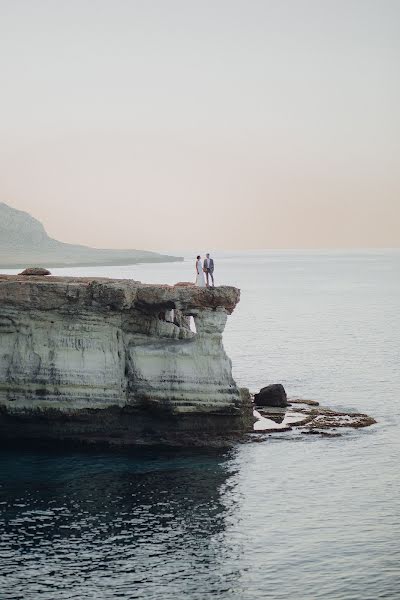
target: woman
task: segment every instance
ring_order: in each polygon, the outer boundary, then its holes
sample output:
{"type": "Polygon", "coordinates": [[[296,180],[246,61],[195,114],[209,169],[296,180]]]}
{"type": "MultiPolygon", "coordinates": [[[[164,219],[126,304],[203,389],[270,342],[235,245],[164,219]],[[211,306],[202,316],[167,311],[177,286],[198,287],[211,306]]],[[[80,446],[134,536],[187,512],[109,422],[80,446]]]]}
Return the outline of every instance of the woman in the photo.
{"type": "Polygon", "coordinates": [[[202,256],[198,255],[196,261],[196,280],[195,285],[199,287],[205,287],[205,281],[202,264],[201,257],[202,256]]]}

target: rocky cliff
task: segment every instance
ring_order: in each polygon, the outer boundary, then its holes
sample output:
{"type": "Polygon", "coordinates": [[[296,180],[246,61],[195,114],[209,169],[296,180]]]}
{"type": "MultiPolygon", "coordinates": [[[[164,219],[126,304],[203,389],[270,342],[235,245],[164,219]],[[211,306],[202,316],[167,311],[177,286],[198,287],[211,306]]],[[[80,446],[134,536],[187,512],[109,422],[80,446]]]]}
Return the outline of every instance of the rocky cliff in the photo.
{"type": "Polygon", "coordinates": [[[0,267],[7,268],[34,266],[50,267],[54,266],[103,265],[119,265],[154,262],[166,262],[182,260],[182,257],[175,257],[142,250],[126,250],[96,249],[81,245],[77,245],[60,242],[48,236],[42,224],[36,219],[27,213],[13,208],[4,203],[0,202],[0,267]]]}
{"type": "Polygon", "coordinates": [[[238,434],[246,429],[251,421],[251,410],[247,396],[240,392],[232,377],[231,363],[223,348],[222,335],[227,318],[239,300],[239,290],[233,287],[199,288],[188,286],[145,285],[135,281],[79,278],[0,276],[0,435],[3,439],[50,439],[123,444],[164,443],[200,444],[238,434]],[[189,328],[192,316],[196,331],[189,328]]]}

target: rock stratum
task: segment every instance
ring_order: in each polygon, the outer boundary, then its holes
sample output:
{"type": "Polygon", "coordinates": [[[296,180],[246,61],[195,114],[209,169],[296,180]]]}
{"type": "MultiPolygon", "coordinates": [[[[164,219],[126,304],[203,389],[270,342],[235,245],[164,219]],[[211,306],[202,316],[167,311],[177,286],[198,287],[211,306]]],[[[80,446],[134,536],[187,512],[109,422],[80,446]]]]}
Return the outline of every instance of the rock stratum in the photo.
{"type": "Polygon", "coordinates": [[[142,250],[120,250],[91,248],[86,246],[64,243],[49,237],[44,228],[42,223],[27,213],[13,208],[4,203],[0,202],[0,268],[16,268],[34,266],[55,267],[72,266],[111,265],[121,265],[143,263],[181,261],[182,257],[169,256],[142,250]]]}
{"type": "Polygon", "coordinates": [[[238,388],[232,376],[231,363],[223,348],[222,335],[227,319],[239,301],[240,293],[235,287],[199,288],[187,285],[150,285],[128,280],[0,275],[0,436],[3,441],[22,440],[79,442],[124,445],[136,444],[219,445],[249,429],[253,421],[249,393],[238,388]],[[194,319],[196,333],[190,329],[190,317],[194,319]]]}

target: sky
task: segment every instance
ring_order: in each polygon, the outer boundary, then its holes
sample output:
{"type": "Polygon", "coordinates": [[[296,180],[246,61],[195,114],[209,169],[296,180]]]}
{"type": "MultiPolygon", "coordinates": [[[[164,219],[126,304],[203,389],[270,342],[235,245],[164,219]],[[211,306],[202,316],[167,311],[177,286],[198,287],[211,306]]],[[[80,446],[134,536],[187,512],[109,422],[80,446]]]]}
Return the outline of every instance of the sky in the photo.
{"type": "Polygon", "coordinates": [[[400,0],[67,0],[0,0],[0,200],[41,219],[52,238],[99,247],[152,249],[197,248],[201,252],[223,249],[400,247],[400,0]]]}

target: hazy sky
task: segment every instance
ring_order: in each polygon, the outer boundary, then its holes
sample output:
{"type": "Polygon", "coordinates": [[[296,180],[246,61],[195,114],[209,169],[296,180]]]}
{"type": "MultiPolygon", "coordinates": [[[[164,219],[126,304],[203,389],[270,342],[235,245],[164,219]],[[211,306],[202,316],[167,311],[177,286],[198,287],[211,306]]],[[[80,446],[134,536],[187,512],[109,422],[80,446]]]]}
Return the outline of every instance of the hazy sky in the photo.
{"type": "Polygon", "coordinates": [[[400,0],[0,0],[0,200],[31,213],[43,222],[49,234],[61,240],[98,246],[154,249],[197,248],[202,251],[224,248],[400,246],[400,0]]]}

